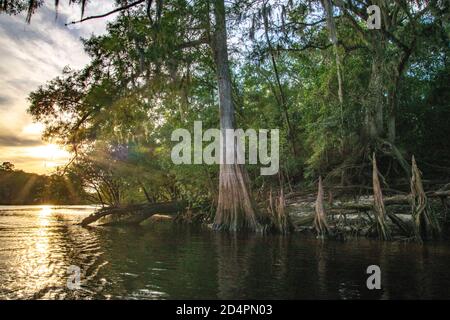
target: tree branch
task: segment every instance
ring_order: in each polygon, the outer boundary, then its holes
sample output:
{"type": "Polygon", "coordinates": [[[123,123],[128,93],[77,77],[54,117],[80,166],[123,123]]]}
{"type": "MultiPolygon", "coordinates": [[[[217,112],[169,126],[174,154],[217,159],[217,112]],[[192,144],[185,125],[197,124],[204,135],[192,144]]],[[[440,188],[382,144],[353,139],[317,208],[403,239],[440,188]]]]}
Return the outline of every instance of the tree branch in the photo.
{"type": "Polygon", "coordinates": [[[91,16],[84,18],[81,19],[77,21],[73,21],[65,24],[66,26],[83,22],[89,20],[95,19],[102,18],[121,11],[128,9],[134,6],[142,3],[146,1],[147,0],[139,0],[129,4],[115,9],[109,12],[103,14],[91,16]]]}

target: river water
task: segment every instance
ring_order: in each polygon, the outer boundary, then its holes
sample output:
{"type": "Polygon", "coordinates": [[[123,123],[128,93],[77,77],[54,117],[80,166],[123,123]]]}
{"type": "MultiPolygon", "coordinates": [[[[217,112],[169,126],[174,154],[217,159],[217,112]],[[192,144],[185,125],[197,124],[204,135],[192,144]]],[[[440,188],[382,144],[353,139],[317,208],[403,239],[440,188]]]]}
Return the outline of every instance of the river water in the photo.
{"type": "Polygon", "coordinates": [[[137,227],[97,227],[83,228],[75,224],[95,209],[88,206],[0,206],[0,299],[250,299],[446,299],[450,298],[450,243],[418,245],[407,243],[384,243],[366,240],[354,240],[345,242],[329,241],[324,242],[294,234],[286,237],[276,236],[234,235],[213,232],[205,228],[175,225],[170,222],[156,222],[137,227]],[[368,290],[366,286],[367,275],[366,270],[369,265],[378,265],[381,269],[381,290],[368,290]],[[72,290],[66,284],[73,274],[74,266],[79,267],[81,284],[80,289],[72,290]]]}

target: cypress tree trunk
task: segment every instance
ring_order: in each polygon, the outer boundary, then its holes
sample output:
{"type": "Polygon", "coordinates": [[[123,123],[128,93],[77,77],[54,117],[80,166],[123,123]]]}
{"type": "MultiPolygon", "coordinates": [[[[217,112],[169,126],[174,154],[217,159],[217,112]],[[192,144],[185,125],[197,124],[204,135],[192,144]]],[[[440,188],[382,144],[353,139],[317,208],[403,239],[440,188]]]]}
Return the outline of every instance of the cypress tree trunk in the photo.
{"type": "MultiPolygon", "coordinates": [[[[235,157],[235,164],[220,164],[219,187],[219,194],[216,214],[214,224],[214,228],[218,230],[238,231],[248,229],[246,230],[257,231],[260,227],[256,217],[256,212],[249,186],[249,179],[244,166],[237,163],[236,158],[237,152],[237,144],[234,140],[233,145],[235,157]]],[[[232,151],[226,149],[227,143],[225,135],[225,129],[235,129],[234,106],[232,98],[232,90],[231,79],[228,56],[224,0],[215,0],[214,5],[215,27],[212,46],[216,68],[219,93],[220,115],[220,124],[223,141],[221,148],[222,155],[221,159],[225,159],[225,153],[232,151]]]]}
{"type": "Polygon", "coordinates": [[[384,89],[383,80],[384,82],[384,57],[383,57],[385,45],[383,36],[379,30],[371,30],[375,33],[372,39],[373,54],[371,75],[366,100],[365,98],[366,124],[367,136],[372,140],[374,140],[382,136],[384,131],[383,120],[383,114],[385,102],[384,89]]]}
{"type": "Polygon", "coordinates": [[[402,57],[396,67],[395,71],[393,75],[391,86],[389,91],[388,100],[388,117],[387,121],[388,139],[391,143],[395,143],[396,135],[396,113],[398,106],[398,94],[402,76],[408,64],[409,59],[411,55],[416,44],[416,39],[414,39],[409,47],[404,50],[402,57]]]}
{"type": "Polygon", "coordinates": [[[329,30],[329,36],[332,43],[336,61],[337,76],[338,82],[338,94],[339,102],[342,107],[344,100],[343,85],[341,57],[340,59],[338,48],[338,41],[336,27],[333,15],[333,3],[329,0],[322,0],[322,5],[326,14],[327,26],[329,30]]]}

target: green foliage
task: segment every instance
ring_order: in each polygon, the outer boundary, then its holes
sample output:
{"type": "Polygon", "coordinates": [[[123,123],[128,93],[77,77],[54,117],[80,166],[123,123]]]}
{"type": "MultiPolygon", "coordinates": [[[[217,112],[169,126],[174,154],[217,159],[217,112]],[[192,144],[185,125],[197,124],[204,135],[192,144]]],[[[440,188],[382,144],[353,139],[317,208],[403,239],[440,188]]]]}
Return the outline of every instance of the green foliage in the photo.
{"type": "Polygon", "coordinates": [[[74,175],[70,174],[64,176],[56,174],[48,176],[29,173],[22,171],[13,169],[14,165],[9,162],[4,162],[0,167],[0,204],[5,205],[52,204],[83,204],[87,203],[87,193],[83,188],[79,177],[74,175]]]}
{"type": "MultiPolygon", "coordinates": [[[[448,5],[435,2],[386,2],[382,9],[385,14],[381,30],[368,30],[365,25],[365,0],[356,5],[351,1],[333,1],[337,40],[337,50],[331,45],[321,1],[268,1],[234,1],[227,9],[233,81],[233,96],[238,127],[258,129],[281,129],[280,154],[282,174],[290,184],[314,182],[320,174],[328,181],[345,184],[370,182],[369,155],[374,151],[379,152],[379,170],[393,178],[402,177],[399,155],[407,158],[414,153],[420,159],[434,164],[436,169],[424,168],[430,174],[439,174],[436,168],[450,166],[449,126],[446,122],[449,117],[448,5]],[[341,104],[338,93],[337,61],[341,61],[344,97],[341,104]],[[385,149],[386,144],[392,146],[401,153],[385,149]]],[[[219,125],[217,92],[213,56],[210,46],[211,9],[207,1],[164,0],[159,17],[150,21],[144,6],[121,12],[115,21],[109,23],[106,34],[84,39],[85,50],[93,60],[81,71],[65,70],[64,74],[30,94],[30,115],[46,125],[45,137],[55,139],[78,155],[69,170],[80,178],[85,189],[91,190],[102,202],[114,205],[125,203],[186,198],[193,206],[207,206],[217,198],[217,166],[174,166],[170,160],[171,131],[181,127],[191,130],[194,120],[202,120],[204,128],[215,128],[219,125]]],[[[269,190],[270,186],[279,184],[280,177],[260,177],[256,167],[248,167],[255,188],[269,190]]]]}

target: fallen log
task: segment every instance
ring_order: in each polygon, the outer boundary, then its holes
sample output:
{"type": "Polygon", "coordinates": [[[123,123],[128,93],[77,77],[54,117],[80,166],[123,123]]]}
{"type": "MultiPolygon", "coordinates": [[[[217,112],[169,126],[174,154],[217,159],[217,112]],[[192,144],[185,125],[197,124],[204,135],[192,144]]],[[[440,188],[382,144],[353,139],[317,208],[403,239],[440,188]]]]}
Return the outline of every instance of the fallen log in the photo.
{"type": "Polygon", "coordinates": [[[404,222],[401,218],[397,217],[394,213],[388,212],[387,211],[387,216],[389,217],[393,224],[394,224],[402,231],[404,235],[410,235],[411,231],[411,229],[408,224],[404,222]]]}
{"type": "Polygon", "coordinates": [[[445,198],[446,197],[450,197],[450,191],[434,191],[432,192],[431,192],[425,194],[429,197],[441,197],[445,198]]]}
{"type": "MultiPolygon", "coordinates": [[[[368,201],[366,202],[355,203],[353,202],[330,206],[330,210],[332,211],[347,210],[364,211],[373,209],[373,201],[368,201]]],[[[413,198],[409,195],[399,195],[397,196],[388,197],[384,198],[384,206],[397,205],[410,205],[413,198]]],[[[430,192],[427,196],[431,198],[445,197],[450,196],[450,192],[446,191],[444,192],[430,192]]]]}
{"type": "MultiPolygon", "coordinates": [[[[327,215],[340,214],[346,211],[369,211],[373,210],[373,199],[369,200],[364,200],[360,202],[346,202],[338,204],[330,205],[325,205],[325,209],[327,209],[327,215]]],[[[398,205],[410,206],[412,199],[410,195],[396,195],[398,196],[387,197],[383,199],[385,206],[398,205]]],[[[450,196],[450,191],[432,191],[426,195],[430,198],[444,198],[450,196]]],[[[310,205],[303,207],[297,208],[291,205],[288,207],[291,212],[296,211],[313,211],[313,209],[310,205]]],[[[406,212],[403,214],[411,214],[411,212],[406,212]]]]}
{"type": "MultiPolygon", "coordinates": [[[[300,201],[310,201],[312,202],[316,200],[315,195],[311,192],[307,193],[301,192],[294,192],[286,195],[285,198],[293,203],[300,201]]],[[[396,190],[387,188],[383,188],[383,191],[394,192],[399,195],[392,196],[384,199],[386,205],[386,200],[394,202],[406,202],[410,201],[410,195],[405,193],[401,191],[396,190]]],[[[426,192],[427,197],[433,198],[450,197],[450,190],[438,190],[436,191],[430,191],[426,192]]],[[[344,189],[349,188],[347,189],[358,188],[364,188],[369,191],[373,190],[373,187],[357,186],[350,186],[346,187],[338,186],[327,188],[333,190],[338,189],[344,189]]],[[[391,203],[396,204],[398,203],[391,203]]]]}
{"type": "Polygon", "coordinates": [[[78,225],[85,226],[103,219],[102,225],[125,224],[138,224],[143,221],[156,214],[174,215],[186,208],[186,203],[183,201],[172,201],[174,202],[158,203],[149,203],[119,207],[115,207],[100,209],[82,220],[78,225]]]}
{"type": "Polygon", "coordinates": [[[311,226],[314,220],[315,214],[316,213],[313,213],[299,217],[291,217],[292,221],[293,221],[294,225],[299,226],[311,226]]]}
{"type": "MultiPolygon", "coordinates": [[[[352,210],[359,211],[372,210],[374,205],[373,200],[370,201],[357,203],[345,203],[338,205],[333,205],[330,209],[337,210],[352,210]]],[[[385,206],[394,205],[405,205],[410,204],[411,199],[410,196],[406,196],[400,195],[398,196],[388,197],[384,198],[384,204],[385,206]]]]}
{"type": "MultiPolygon", "coordinates": [[[[352,185],[348,186],[332,186],[328,188],[329,190],[336,191],[340,191],[345,190],[343,191],[354,190],[365,190],[368,192],[373,192],[373,186],[357,185],[352,185]]],[[[385,192],[397,194],[407,194],[407,192],[401,190],[390,188],[384,187],[383,190],[385,192]]]]}

